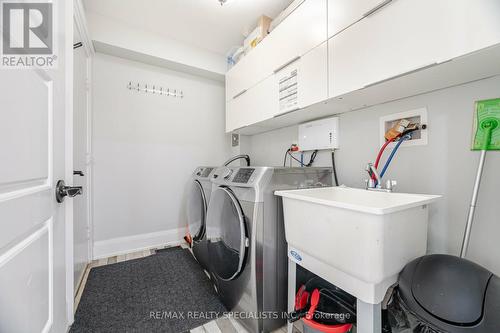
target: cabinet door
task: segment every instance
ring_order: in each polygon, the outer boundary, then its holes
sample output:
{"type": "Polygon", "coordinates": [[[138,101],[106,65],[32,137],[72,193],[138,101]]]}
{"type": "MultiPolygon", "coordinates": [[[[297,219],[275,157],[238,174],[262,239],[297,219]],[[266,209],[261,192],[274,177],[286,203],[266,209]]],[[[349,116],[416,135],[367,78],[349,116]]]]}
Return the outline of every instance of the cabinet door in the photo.
{"type": "Polygon", "coordinates": [[[468,0],[394,0],[379,11],[363,19],[329,40],[330,97],[338,96],[383,81],[447,61],[455,57],[498,43],[500,39],[500,3],[496,0],[480,0],[472,2],[468,0]]]}
{"type": "Polygon", "coordinates": [[[375,9],[383,6],[392,0],[328,0],[328,36],[329,38],[368,15],[375,9]]]}
{"type": "Polygon", "coordinates": [[[293,12],[265,39],[261,43],[265,52],[265,56],[263,64],[266,72],[270,74],[277,71],[306,53],[323,42],[327,39],[327,0],[306,0],[293,12]]]}
{"type": "Polygon", "coordinates": [[[237,64],[226,73],[226,101],[230,100],[242,92],[249,89],[270,76],[275,72],[284,67],[323,42],[327,40],[327,0],[306,0],[297,8],[254,49],[237,64]]]}
{"type": "Polygon", "coordinates": [[[500,43],[500,1],[496,0],[435,0],[437,1],[426,1],[438,14],[435,18],[439,24],[439,36],[444,52],[442,61],[448,60],[463,55],[500,43]]]}
{"type": "Polygon", "coordinates": [[[302,57],[298,63],[298,104],[301,109],[316,103],[327,100],[328,96],[328,51],[327,42],[325,42],[309,52],[302,57]]]}
{"type": "Polygon", "coordinates": [[[279,94],[278,87],[275,83],[273,76],[269,76],[268,78],[261,82],[256,86],[254,88],[249,97],[252,99],[251,107],[255,112],[250,118],[251,123],[256,123],[268,119],[273,118],[278,112],[278,108],[279,102],[278,98],[279,94]]]}
{"type": "Polygon", "coordinates": [[[259,45],[247,55],[244,57],[232,68],[226,73],[226,102],[234,98],[243,92],[249,89],[262,80],[266,78],[267,74],[263,72],[262,63],[263,60],[262,55],[263,51],[261,45],[259,45]]]}
{"type": "Polygon", "coordinates": [[[235,116],[234,104],[234,100],[231,100],[226,102],[225,118],[226,123],[225,124],[225,129],[226,133],[230,133],[231,132],[235,129],[237,128],[237,120],[235,116]]]}
{"type": "Polygon", "coordinates": [[[328,99],[328,69],[327,42],[323,43],[281,70],[274,74],[274,84],[277,91],[275,97],[277,101],[276,111],[275,115],[279,115],[307,107],[318,102],[328,99]]]}
{"type": "Polygon", "coordinates": [[[227,133],[248,125],[246,120],[248,109],[248,97],[250,90],[243,94],[227,102],[226,109],[226,131],[227,133]]]}
{"type": "Polygon", "coordinates": [[[278,88],[274,83],[274,78],[271,76],[249,89],[244,93],[226,103],[226,132],[230,132],[240,128],[254,124],[271,118],[276,115],[278,106],[278,88]]]}

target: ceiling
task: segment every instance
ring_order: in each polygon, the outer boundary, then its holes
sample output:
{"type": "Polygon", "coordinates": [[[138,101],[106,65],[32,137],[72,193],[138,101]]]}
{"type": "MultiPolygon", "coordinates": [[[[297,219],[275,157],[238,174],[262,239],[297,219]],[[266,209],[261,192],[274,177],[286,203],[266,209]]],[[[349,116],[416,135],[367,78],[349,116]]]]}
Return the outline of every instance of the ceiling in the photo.
{"type": "Polygon", "coordinates": [[[87,0],[83,0],[84,5],[87,11],[96,13],[125,23],[132,27],[158,34],[201,48],[224,55],[233,47],[242,44],[245,35],[254,28],[259,17],[263,14],[273,18],[281,12],[292,0],[229,0],[222,7],[218,0],[87,0]]]}

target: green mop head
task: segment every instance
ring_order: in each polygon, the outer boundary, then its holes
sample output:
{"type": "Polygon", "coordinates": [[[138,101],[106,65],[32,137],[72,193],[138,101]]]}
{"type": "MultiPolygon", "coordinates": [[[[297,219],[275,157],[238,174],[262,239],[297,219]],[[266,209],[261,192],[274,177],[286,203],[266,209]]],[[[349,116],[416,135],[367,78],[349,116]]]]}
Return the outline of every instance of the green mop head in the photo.
{"type": "Polygon", "coordinates": [[[474,134],[472,144],[472,150],[500,150],[500,98],[487,100],[477,101],[475,105],[475,114],[473,128],[474,134]]]}

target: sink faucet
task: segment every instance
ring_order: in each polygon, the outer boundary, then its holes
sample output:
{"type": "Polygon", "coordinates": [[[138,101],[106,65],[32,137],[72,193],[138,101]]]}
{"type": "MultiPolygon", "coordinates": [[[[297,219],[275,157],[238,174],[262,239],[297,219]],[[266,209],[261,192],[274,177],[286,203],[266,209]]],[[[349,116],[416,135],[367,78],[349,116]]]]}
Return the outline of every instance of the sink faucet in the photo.
{"type": "Polygon", "coordinates": [[[372,163],[368,163],[366,169],[370,177],[369,179],[365,180],[366,184],[366,189],[368,190],[377,191],[392,192],[394,188],[397,184],[397,181],[393,180],[387,180],[384,188],[382,185],[382,180],[377,170],[373,164],[372,163]]]}

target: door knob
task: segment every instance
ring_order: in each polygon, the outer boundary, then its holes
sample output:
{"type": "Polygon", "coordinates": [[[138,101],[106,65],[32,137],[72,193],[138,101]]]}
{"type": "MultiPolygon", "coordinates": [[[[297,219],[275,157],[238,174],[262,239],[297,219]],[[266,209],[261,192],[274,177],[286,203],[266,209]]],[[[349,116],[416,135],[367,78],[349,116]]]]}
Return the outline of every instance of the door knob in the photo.
{"type": "Polygon", "coordinates": [[[83,176],[82,177],[84,176],[84,173],[81,171],[74,170],[73,173],[73,175],[83,176]]]}
{"type": "Polygon", "coordinates": [[[82,193],[82,186],[66,186],[64,181],[60,179],[57,183],[56,188],[56,199],[58,203],[63,203],[65,196],[74,197],[77,195],[81,195],[82,193]]]}

